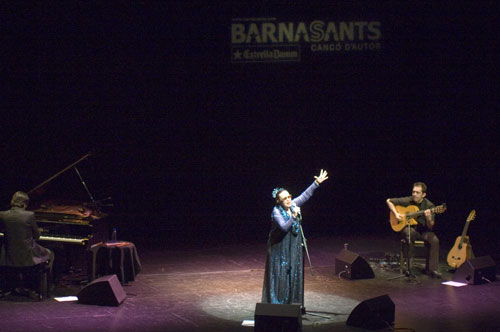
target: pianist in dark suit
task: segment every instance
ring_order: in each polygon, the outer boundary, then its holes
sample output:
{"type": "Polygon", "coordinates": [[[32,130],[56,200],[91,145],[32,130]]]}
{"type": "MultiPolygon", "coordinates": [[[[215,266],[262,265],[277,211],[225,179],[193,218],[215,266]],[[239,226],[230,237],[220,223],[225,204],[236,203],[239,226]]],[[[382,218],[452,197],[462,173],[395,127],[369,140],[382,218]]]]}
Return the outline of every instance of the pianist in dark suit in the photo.
{"type": "Polygon", "coordinates": [[[30,211],[26,211],[29,201],[28,195],[23,192],[19,191],[13,194],[11,201],[11,208],[6,211],[0,211],[0,228],[4,231],[5,237],[0,256],[0,265],[9,266],[31,266],[49,261],[50,273],[52,275],[52,264],[54,259],[54,255],[52,251],[41,246],[35,241],[41,236],[35,218],[34,212],[30,211]]]}

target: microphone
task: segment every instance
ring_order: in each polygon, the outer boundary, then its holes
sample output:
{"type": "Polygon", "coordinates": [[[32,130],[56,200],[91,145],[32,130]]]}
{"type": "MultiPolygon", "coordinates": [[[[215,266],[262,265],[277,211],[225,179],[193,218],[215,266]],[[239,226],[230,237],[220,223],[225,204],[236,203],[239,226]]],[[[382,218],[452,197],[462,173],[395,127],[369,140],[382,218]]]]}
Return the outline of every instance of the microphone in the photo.
{"type": "Polygon", "coordinates": [[[298,208],[297,215],[298,219],[299,218],[303,217],[301,215],[300,207],[298,207],[294,202],[292,205],[295,211],[296,208],[298,208]]]}

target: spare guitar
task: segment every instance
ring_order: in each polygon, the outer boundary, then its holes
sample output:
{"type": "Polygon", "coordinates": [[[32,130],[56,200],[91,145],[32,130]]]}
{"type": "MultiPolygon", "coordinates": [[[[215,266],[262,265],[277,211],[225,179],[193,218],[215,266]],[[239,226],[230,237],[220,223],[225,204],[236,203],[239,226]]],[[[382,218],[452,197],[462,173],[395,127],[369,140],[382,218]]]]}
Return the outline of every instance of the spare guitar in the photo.
{"type": "Polygon", "coordinates": [[[467,236],[467,232],[470,222],[475,219],[476,215],[476,211],[472,210],[469,214],[463,229],[462,235],[457,237],[454,245],[451,249],[447,257],[447,262],[450,267],[455,269],[461,266],[464,262],[472,257],[472,248],[469,240],[469,236],[467,236]]]}
{"type": "MultiPolygon", "coordinates": [[[[395,208],[398,213],[404,215],[403,220],[398,220],[392,211],[390,213],[390,220],[391,228],[396,232],[400,232],[406,227],[409,222],[411,226],[419,224],[415,219],[417,217],[424,214],[426,210],[420,210],[416,205],[410,205],[406,207],[397,205],[395,208]]],[[[444,202],[442,205],[431,208],[431,212],[437,214],[442,213],[446,211],[446,205],[444,202]]]]}

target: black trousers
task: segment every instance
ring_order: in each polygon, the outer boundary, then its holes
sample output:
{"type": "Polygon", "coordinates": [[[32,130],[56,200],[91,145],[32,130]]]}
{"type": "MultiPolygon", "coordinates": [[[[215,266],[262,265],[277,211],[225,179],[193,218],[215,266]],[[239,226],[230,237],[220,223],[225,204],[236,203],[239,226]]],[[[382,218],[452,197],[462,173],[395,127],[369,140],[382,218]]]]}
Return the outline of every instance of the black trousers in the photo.
{"type": "MultiPolygon", "coordinates": [[[[416,240],[420,240],[426,242],[429,248],[427,260],[427,270],[432,271],[437,271],[439,264],[439,240],[437,236],[433,232],[429,231],[421,233],[418,232],[414,227],[410,227],[410,232],[411,230],[410,237],[412,242],[416,240]]],[[[405,227],[401,233],[404,239],[408,239],[408,227],[405,227]]],[[[412,253],[409,254],[412,255],[412,253]]]]}

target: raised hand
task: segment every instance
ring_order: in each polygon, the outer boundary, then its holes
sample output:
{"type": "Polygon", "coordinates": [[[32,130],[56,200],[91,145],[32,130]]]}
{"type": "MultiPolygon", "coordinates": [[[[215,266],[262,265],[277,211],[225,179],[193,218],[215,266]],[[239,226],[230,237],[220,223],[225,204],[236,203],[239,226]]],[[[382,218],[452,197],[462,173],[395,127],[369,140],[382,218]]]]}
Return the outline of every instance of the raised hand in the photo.
{"type": "Polygon", "coordinates": [[[315,180],[315,181],[318,185],[320,184],[327,179],[328,179],[328,174],[326,170],[321,169],[320,174],[319,176],[314,176],[315,180]]]}

